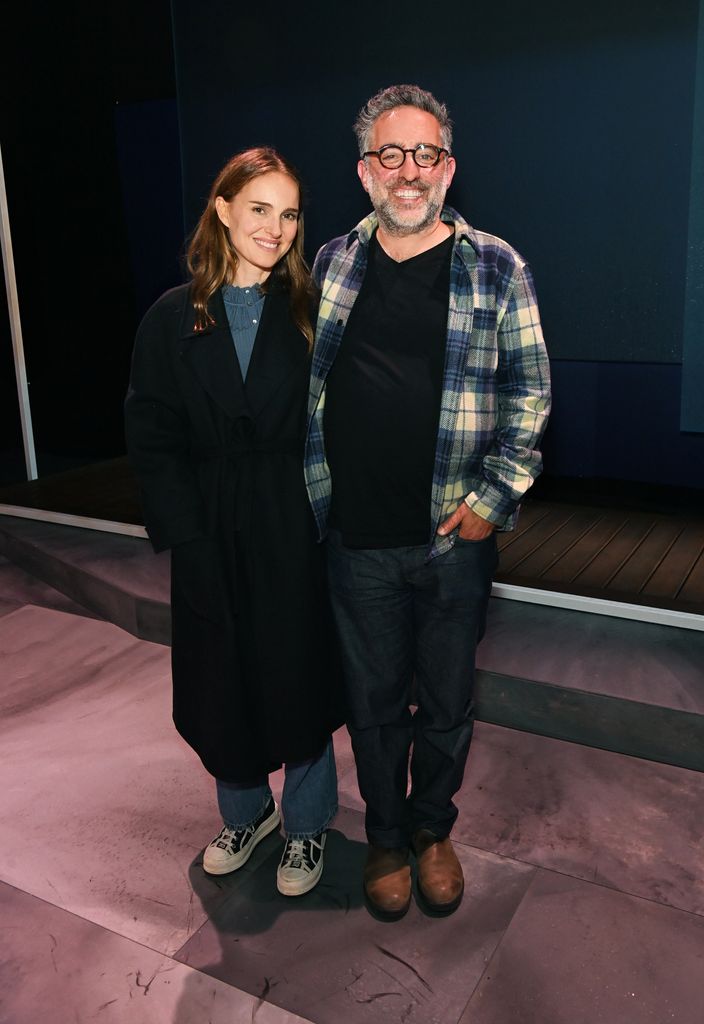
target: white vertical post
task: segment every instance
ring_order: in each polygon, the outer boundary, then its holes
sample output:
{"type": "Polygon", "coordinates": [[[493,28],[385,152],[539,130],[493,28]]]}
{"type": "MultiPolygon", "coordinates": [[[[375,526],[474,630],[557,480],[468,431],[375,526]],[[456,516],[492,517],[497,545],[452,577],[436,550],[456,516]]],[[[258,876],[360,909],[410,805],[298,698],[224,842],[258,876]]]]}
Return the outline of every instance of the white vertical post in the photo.
{"type": "Polygon", "coordinates": [[[13,252],[1,149],[0,150],[0,237],[15,367],[27,478],[31,480],[37,479],[37,469],[23,345],[21,323],[15,273],[13,252]]]}

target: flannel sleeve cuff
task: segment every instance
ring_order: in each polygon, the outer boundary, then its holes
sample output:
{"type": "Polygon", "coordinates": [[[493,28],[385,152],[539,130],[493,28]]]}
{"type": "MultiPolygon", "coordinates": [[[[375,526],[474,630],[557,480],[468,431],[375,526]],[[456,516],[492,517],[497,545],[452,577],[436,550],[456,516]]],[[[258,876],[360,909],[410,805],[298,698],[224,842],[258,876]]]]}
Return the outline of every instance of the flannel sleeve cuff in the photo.
{"type": "Polygon", "coordinates": [[[473,491],[465,497],[464,501],[473,512],[481,518],[498,527],[503,527],[513,512],[515,507],[506,508],[506,499],[501,497],[493,488],[488,487],[479,491],[473,491]]]}

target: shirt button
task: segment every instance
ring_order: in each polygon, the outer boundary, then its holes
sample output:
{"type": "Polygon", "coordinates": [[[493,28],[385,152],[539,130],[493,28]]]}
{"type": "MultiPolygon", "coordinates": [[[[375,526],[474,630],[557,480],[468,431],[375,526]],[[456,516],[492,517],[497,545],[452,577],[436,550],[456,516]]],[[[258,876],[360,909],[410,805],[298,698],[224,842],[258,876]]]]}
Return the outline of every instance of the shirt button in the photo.
{"type": "Polygon", "coordinates": [[[257,319],[253,319],[253,324],[257,324],[257,319]]]}

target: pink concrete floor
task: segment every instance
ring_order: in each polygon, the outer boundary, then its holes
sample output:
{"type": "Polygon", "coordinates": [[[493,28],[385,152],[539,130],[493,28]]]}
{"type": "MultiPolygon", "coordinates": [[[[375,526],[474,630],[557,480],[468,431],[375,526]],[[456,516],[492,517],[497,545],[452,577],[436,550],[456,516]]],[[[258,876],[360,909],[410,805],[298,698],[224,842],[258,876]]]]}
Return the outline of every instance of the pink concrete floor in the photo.
{"type": "Polygon", "coordinates": [[[362,810],[346,732],[336,734],[341,809],[330,834],[324,878],[315,891],[295,901],[277,895],[273,878],[282,840],[270,835],[241,872],[218,880],[203,875],[201,849],[219,827],[212,782],[170,725],[169,649],[136,639],[111,624],[82,615],[63,598],[0,559],[0,915],[0,1024],[103,1022],[110,1024],[286,1024],[301,1020],[324,1024],[656,1024],[701,1024],[700,983],[704,944],[704,884],[702,878],[704,774],[479,723],[460,797],[460,815],[453,838],[468,881],[465,900],[456,914],[445,920],[427,918],[415,904],[404,920],[392,925],[375,922],[361,905],[360,874],[365,852],[362,810]]]}

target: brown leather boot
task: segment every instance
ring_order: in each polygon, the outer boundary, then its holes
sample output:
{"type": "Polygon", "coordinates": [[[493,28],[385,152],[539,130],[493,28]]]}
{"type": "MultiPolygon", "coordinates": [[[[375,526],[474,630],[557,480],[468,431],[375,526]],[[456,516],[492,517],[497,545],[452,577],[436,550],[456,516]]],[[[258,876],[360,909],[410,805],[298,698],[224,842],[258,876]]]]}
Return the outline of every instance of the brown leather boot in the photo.
{"type": "Polygon", "coordinates": [[[418,880],[418,891],[427,909],[437,914],[449,914],[456,910],[463,898],[464,884],[462,868],[456,855],[449,837],[441,839],[427,829],[421,829],[413,836],[413,847],[417,858],[418,880]]]}
{"type": "Polygon", "coordinates": [[[382,848],[370,843],[363,878],[363,885],[368,908],[373,915],[383,920],[390,921],[397,920],[404,916],[409,907],[411,899],[411,874],[409,862],[409,852],[407,848],[382,848]]]}

